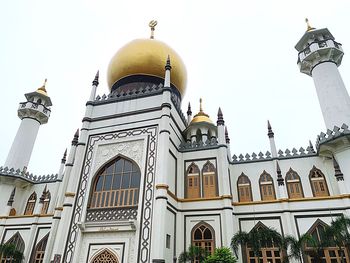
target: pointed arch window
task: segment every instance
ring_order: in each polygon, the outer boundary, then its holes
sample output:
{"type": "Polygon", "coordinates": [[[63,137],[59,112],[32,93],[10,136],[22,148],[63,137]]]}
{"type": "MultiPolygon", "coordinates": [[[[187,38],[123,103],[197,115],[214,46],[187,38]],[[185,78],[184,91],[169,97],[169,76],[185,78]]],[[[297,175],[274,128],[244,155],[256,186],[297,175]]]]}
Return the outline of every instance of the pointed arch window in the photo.
{"type": "Polygon", "coordinates": [[[107,249],[104,249],[95,256],[91,261],[91,263],[119,263],[118,259],[117,258],[112,252],[107,249]]]}
{"type": "Polygon", "coordinates": [[[44,255],[45,255],[45,251],[49,235],[49,233],[43,237],[35,247],[34,252],[33,250],[32,256],[30,262],[31,263],[43,263],[44,255]]]}
{"type": "Polygon", "coordinates": [[[201,197],[200,178],[199,174],[199,170],[198,166],[193,163],[188,167],[187,172],[187,179],[186,177],[187,185],[187,193],[186,197],[189,198],[199,198],[201,197]]]}
{"type": "Polygon", "coordinates": [[[290,168],[286,175],[286,181],[288,194],[289,198],[293,199],[294,198],[303,198],[304,196],[302,187],[301,183],[300,178],[297,172],[290,168]]]}
{"type": "MultiPolygon", "coordinates": [[[[15,250],[23,254],[23,253],[25,249],[25,245],[24,241],[19,232],[17,232],[4,244],[11,245],[9,244],[13,245],[15,250]]],[[[1,254],[0,256],[0,262],[3,263],[14,263],[16,262],[14,258],[12,256],[4,258],[1,258],[1,254]]]]}
{"type": "MultiPolygon", "coordinates": [[[[259,252],[259,260],[254,253],[253,247],[248,243],[245,247],[245,255],[247,259],[246,263],[247,262],[252,263],[281,263],[283,262],[282,258],[283,254],[280,247],[276,245],[273,239],[269,239],[271,240],[266,240],[265,244],[263,244],[259,252]]],[[[250,232],[254,231],[258,232],[268,228],[263,224],[264,223],[258,222],[250,232]]]]}
{"type": "Polygon", "coordinates": [[[141,175],[139,167],[133,162],[127,159],[120,157],[108,163],[102,168],[94,179],[92,195],[90,201],[90,208],[122,207],[128,207],[137,206],[138,204],[141,175]]]}
{"type": "Polygon", "coordinates": [[[203,181],[203,197],[206,198],[213,197],[217,196],[216,177],[216,170],[214,166],[211,162],[207,161],[207,162],[203,167],[202,171],[203,181]]]}
{"type": "MultiPolygon", "coordinates": [[[[341,249],[341,251],[336,245],[328,247],[324,247],[322,254],[321,262],[328,263],[338,262],[342,262],[341,258],[345,256],[345,262],[350,262],[350,260],[348,252],[344,245],[341,249]]],[[[309,230],[307,233],[311,235],[315,240],[321,243],[325,238],[324,236],[325,234],[325,230],[327,226],[327,224],[322,221],[323,220],[318,219],[309,230]]],[[[312,256],[313,253],[306,253],[309,251],[314,251],[315,248],[310,244],[306,243],[305,248],[306,256],[309,263],[315,262],[314,258],[312,256]]]]}
{"type": "Polygon", "coordinates": [[[314,166],[313,167],[310,172],[309,176],[310,182],[314,197],[330,196],[329,195],[329,193],[327,185],[324,174],[319,169],[314,166]]]}
{"type": "Polygon", "coordinates": [[[34,213],[35,203],[36,205],[37,196],[35,192],[33,192],[29,198],[26,205],[24,213],[24,215],[32,215],[34,213]]]}
{"type": "Polygon", "coordinates": [[[41,200],[43,205],[42,206],[41,210],[41,214],[47,214],[50,202],[51,196],[51,195],[49,191],[50,190],[48,190],[43,193],[42,200],[41,200]]]}
{"type": "Polygon", "coordinates": [[[265,171],[264,170],[260,177],[259,181],[261,196],[261,198],[263,201],[274,200],[276,199],[274,187],[273,180],[270,174],[269,174],[265,171]]]}
{"type": "Polygon", "coordinates": [[[248,176],[243,173],[238,177],[237,183],[239,203],[240,202],[248,202],[252,201],[252,194],[251,187],[251,183],[248,177],[248,176]]]}
{"type": "MultiPolygon", "coordinates": [[[[207,251],[207,253],[212,254],[214,253],[215,247],[215,233],[213,228],[208,224],[204,222],[201,222],[195,226],[192,230],[191,236],[192,238],[192,245],[198,247],[200,247],[207,251]]],[[[199,259],[195,259],[194,263],[199,263],[199,259]]]]}

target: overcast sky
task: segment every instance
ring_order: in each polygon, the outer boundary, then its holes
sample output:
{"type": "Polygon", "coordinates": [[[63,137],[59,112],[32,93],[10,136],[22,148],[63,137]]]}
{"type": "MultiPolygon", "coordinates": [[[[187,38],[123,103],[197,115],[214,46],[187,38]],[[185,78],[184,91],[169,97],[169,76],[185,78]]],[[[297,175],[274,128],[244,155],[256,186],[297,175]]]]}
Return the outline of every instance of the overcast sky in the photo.
{"type": "MultiPolygon", "coordinates": [[[[48,78],[47,91],[53,103],[49,124],[43,125],[40,129],[28,170],[37,174],[57,173],[63,151],[69,146],[75,130],[80,127],[94,74],[99,68],[101,75],[98,94],[108,93],[106,78],[107,67],[111,58],[120,47],[133,39],[149,37],[148,22],[153,19],[159,20],[154,37],[173,47],[182,57],[187,67],[188,77],[187,91],[182,104],[184,113],[190,100],[194,114],[198,111],[199,97],[203,98],[204,111],[215,121],[218,107],[222,108],[231,139],[231,154],[249,153],[269,150],[266,123],[269,118],[275,132],[276,144],[279,149],[306,147],[310,138],[314,143],[317,135],[325,129],[313,82],[310,77],[300,73],[296,63],[297,53],[294,46],[306,30],[304,19],[308,17],[312,25],[317,28],[327,27],[338,42],[342,43],[345,54],[350,48],[349,17],[350,1],[325,1],[321,0],[307,1],[219,1],[164,1],[91,1],[34,1],[2,1],[0,11],[0,57],[1,95],[0,166],[4,163],[20,122],[17,113],[18,103],[25,100],[24,93],[33,91],[40,87],[44,79],[48,78]]],[[[350,57],[345,55],[340,70],[346,86],[350,86],[350,57]]]]}

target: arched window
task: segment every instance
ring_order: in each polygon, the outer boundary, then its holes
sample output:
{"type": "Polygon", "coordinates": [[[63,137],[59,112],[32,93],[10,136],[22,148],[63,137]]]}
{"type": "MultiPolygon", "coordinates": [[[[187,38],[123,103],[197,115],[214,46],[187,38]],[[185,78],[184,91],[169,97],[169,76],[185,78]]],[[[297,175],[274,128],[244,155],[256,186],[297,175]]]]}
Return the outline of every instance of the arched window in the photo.
{"type": "MultiPolygon", "coordinates": [[[[247,258],[246,262],[253,263],[269,263],[267,262],[275,263],[279,263],[283,262],[282,257],[281,248],[275,244],[275,243],[272,238],[271,240],[266,240],[265,244],[263,244],[259,252],[260,262],[254,253],[253,248],[248,242],[248,244],[245,248],[245,254],[247,258]]],[[[264,223],[258,222],[251,231],[256,231],[258,232],[268,228],[263,224],[264,223]]]]}
{"type": "Polygon", "coordinates": [[[293,199],[294,198],[302,198],[304,197],[301,183],[300,178],[297,172],[290,168],[286,175],[286,181],[288,193],[289,198],[293,199]]]}
{"type": "Polygon", "coordinates": [[[91,261],[91,263],[117,263],[119,262],[117,258],[112,252],[107,249],[105,249],[95,255],[91,261]]]}
{"type": "Polygon", "coordinates": [[[48,189],[45,193],[44,191],[42,198],[43,198],[42,202],[43,206],[42,204],[41,214],[47,214],[48,209],[49,207],[51,196],[50,192],[49,191],[48,189]]]}
{"type": "Polygon", "coordinates": [[[35,192],[33,192],[29,198],[27,202],[26,207],[24,213],[24,215],[32,215],[34,211],[35,206],[37,198],[37,196],[35,192]]]}
{"type": "MultiPolygon", "coordinates": [[[[24,241],[19,232],[16,232],[5,244],[9,245],[10,244],[14,246],[15,250],[23,254],[23,253],[25,249],[25,245],[24,241]]],[[[4,258],[1,258],[1,262],[2,263],[14,263],[15,261],[16,260],[12,257],[8,257],[4,258]]],[[[0,256],[1,257],[1,254],[0,256]]]]}
{"type": "Polygon", "coordinates": [[[328,189],[324,174],[318,169],[314,166],[313,167],[310,172],[309,177],[313,193],[314,197],[330,196],[329,195],[328,189]]]}
{"type": "Polygon", "coordinates": [[[108,163],[102,168],[94,179],[92,195],[90,201],[90,208],[119,207],[123,207],[138,206],[139,192],[141,174],[137,165],[130,161],[124,158],[118,157],[118,158],[108,163]]]}
{"type": "Polygon", "coordinates": [[[216,170],[214,166],[211,162],[207,161],[202,170],[203,182],[203,196],[204,198],[213,197],[217,196],[216,185],[216,170]]]}
{"type": "Polygon", "coordinates": [[[42,102],[43,101],[39,98],[37,101],[37,104],[41,104],[42,102]]]}
{"type": "MultiPolygon", "coordinates": [[[[345,262],[350,262],[349,254],[348,253],[346,248],[342,246],[342,254],[339,248],[334,244],[334,246],[329,247],[325,247],[323,250],[321,262],[329,263],[338,262],[342,262],[341,257],[345,255],[345,262]]],[[[323,220],[318,219],[309,230],[307,233],[311,235],[316,241],[320,242],[324,240],[325,229],[328,225],[322,221],[323,220]]],[[[313,253],[306,253],[309,251],[313,251],[316,249],[310,244],[306,243],[305,250],[307,258],[307,261],[310,263],[315,262],[312,256],[313,253]]]]}
{"type": "Polygon", "coordinates": [[[239,202],[247,202],[252,201],[252,194],[251,187],[251,183],[248,177],[243,172],[238,178],[237,182],[238,194],[239,202]]]}
{"type": "Polygon", "coordinates": [[[198,166],[193,163],[192,163],[187,170],[187,198],[199,198],[201,197],[200,192],[200,172],[198,166]]]}
{"type": "Polygon", "coordinates": [[[265,171],[264,170],[260,177],[259,182],[260,186],[261,198],[263,201],[270,200],[276,200],[274,187],[273,180],[270,174],[269,174],[265,171]]]}
{"type": "Polygon", "coordinates": [[[46,247],[49,235],[49,233],[43,237],[35,247],[34,252],[33,250],[32,256],[30,262],[31,263],[42,263],[44,258],[45,252],[46,247]]]}
{"type": "MultiPolygon", "coordinates": [[[[215,249],[215,241],[214,243],[215,238],[215,234],[214,230],[211,226],[206,223],[202,222],[201,222],[195,226],[192,230],[191,236],[192,238],[192,245],[198,247],[200,247],[206,250],[209,254],[213,254],[213,253],[215,249]]],[[[193,262],[197,263],[200,261],[196,260],[193,262]]]]}

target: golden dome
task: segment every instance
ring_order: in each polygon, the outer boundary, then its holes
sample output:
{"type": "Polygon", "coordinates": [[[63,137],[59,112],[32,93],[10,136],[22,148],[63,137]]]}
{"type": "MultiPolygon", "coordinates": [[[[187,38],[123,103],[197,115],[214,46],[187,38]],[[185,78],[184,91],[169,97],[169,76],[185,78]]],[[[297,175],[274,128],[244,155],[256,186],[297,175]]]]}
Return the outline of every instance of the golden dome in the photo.
{"type": "Polygon", "coordinates": [[[110,90],[115,83],[125,77],[133,75],[149,75],[164,78],[166,61],[168,54],[170,57],[172,69],[171,72],[171,82],[177,89],[183,98],[186,87],[187,75],[186,68],[181,58],[173,49],[163,42],[152,39],[137,39],[128,43],[117,52],[111,60],[108,69],[108,83],[110,90]]]}
{"type": "Polygon", "coordinates": [[[190,124],[202,122],[206,122],[212,124],[213,124],[212,120],[210,119],[208,114],[204,113],[203,109],[202,108],[202,99],[200,99],[200,110],[193,118],[190,123],[190,124]]]}

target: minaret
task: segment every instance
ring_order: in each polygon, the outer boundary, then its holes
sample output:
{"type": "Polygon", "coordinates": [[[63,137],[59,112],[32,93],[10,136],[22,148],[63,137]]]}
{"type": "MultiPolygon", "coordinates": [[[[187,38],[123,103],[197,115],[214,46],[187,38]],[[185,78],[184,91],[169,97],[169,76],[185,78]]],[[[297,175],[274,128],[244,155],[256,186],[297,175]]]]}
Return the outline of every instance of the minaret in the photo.
{"type": "Polygon", "coordinates": [[[336,41],[327,28],[320,29],[316,29],[310,26],[306,18],[307,26],[307,30],[295,47],[299,53],[298,54],[298,63],[301,72],[307,74],[313,78],[326,127],[331,130],[336,126],[340,127],[344,123],[350,126],[350,98],[337,67],[341,64],[343,54],[342,45],[336,41]]]}
{"type": "Polygon", "coordinates": [[[20,103],[18,111],[18,117],[22,120],[8,155],[5,163],[5,167],[13,168],[22,170],[27,168],[31,155],[38,132],[40,125],[47,123],[50,116],[51,111],[49,107],[52,106],[51,100],[46,91],[46,79],[43,86],[39,88],[35,91],[30,93],[25,94],[27,101],[20,103]]]}

